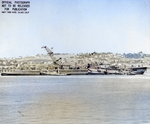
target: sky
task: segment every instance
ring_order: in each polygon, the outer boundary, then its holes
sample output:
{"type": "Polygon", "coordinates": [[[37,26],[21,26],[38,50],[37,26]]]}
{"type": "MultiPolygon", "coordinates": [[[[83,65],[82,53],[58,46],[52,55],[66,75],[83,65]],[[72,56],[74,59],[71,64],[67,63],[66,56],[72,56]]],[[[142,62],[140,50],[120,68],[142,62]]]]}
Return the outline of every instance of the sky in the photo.
{"type": "Polygon", "coordinates": [[[12,57],[27,56],[41,54],[46,54],[45,50],[40,48],[43,46],[53,47],[54,53],[84,53],[99,52],[126,53],[136,53],[142,51],[145,53],[150,54],[150,0],[29,0],[30,2],[29,14],[17,14],[1,13],[3,9],[2,7],[2,0],[1,0],[0,4],[0,58],[7,57],[12,57]]]}

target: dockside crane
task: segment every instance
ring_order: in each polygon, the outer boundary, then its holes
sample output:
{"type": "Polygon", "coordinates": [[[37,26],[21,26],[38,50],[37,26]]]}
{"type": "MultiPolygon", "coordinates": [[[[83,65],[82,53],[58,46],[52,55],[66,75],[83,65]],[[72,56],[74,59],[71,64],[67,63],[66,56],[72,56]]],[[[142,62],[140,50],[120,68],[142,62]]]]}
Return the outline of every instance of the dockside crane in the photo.
{"type": "Polygon", "coordinates": [[[49,49],[47,46],[44,46],[40,48],[45,48],[48,54],[52,60],[56,70],[57,68],[58,70],[58,74],[59,72],[59,70],[61,66],[60,63],[57,63],[63,58],[56,59],[54,56],[54,54],[52,50],[54,48],[49,49]]]}

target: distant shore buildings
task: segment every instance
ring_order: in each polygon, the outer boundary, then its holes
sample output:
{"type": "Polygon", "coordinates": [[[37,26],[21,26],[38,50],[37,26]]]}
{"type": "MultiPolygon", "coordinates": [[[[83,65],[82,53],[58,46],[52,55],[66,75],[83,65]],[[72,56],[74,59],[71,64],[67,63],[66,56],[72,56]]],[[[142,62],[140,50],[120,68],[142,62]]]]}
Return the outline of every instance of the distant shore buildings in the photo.
{"type": "MultiPolygon", "coordinates": [[[[75,55],[76,54],[67,54],[69,53],[64,54],[58,53],[53,55],[57,58],[62,58],[61,63],[62,69],[87,69],[87,65],[90,64],[92,68],[98,67],[98,66],[102,67],[106,67],[113,66],[122,69],[133,67],[141,67],[143,66],[150,67],[150,55],[148,54],[144,54],[143,52],[135,53],[119,54],[114,54],[110,52],[104,53],[106,52],[100,53],[95,52],[91,53],[83,53],[75,55]]],[[[51,59],[48,55],[41,55],[39,54],[35,56],[22,57],[14,58],[6,58],[0,59],[0,73],[3,72],[19,70],[32,70],[47,71],[55,69],[55,67],[51,59]]]]}

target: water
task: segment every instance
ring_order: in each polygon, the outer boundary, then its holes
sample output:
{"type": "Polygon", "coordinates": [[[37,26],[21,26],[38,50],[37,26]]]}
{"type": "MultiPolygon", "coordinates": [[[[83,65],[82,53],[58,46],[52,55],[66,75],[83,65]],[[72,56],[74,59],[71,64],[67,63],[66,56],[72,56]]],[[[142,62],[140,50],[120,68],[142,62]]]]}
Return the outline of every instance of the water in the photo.
{"type": "Polygon", "coordinates": [[[118,75],[82,76],[32,76],[4,77],[0,76],[0,124],[64,124],[150,124],[150,77],[149,73],[144,75],[131,76],[123,75],[124,76],[118,75]]]}

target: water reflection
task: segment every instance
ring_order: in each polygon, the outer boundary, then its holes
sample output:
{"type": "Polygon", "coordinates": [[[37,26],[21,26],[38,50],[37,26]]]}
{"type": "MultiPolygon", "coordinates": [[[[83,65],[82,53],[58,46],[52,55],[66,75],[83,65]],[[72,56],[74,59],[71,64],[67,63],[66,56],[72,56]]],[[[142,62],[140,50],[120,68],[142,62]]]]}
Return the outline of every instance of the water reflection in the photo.
{"type": "Polygon", "coordinates": [[[0,124],[10,124],[10,122],[13,124],[19,123],[32,124],[83,124],[92,124],[90,123],[99,124],[118,124],[122,123],[127,124],[139,124],[150,123],[150,94],[150,83],[149,85],[150,78],[148,77],[145,78],[140,76],[139,77],[119,76],[104,76],[106,77],[98,76],[90,76],[55,77],[50,77],[11,77],[5,78],[1,77],[0,85],[0,124]]]}

